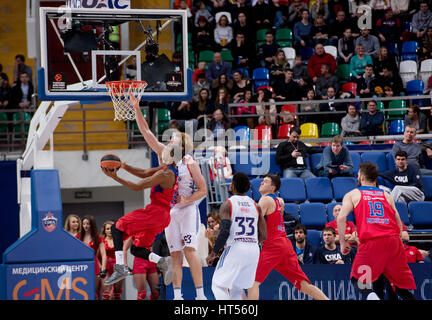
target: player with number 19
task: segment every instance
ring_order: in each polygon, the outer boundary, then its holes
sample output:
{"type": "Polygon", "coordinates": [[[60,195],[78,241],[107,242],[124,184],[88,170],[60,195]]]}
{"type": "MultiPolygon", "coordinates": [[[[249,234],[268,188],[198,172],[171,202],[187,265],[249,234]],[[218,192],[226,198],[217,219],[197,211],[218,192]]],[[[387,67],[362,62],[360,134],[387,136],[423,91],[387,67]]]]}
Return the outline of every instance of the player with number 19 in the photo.
{"type": "Polygon", "coordinates": [[[232,196],[221,205],[219,214],[221,218],[221,228],[213,250],[207,258],[207,260],[210,265],[219,253],[224,250],[217,264],[212,281],[212,290],[216,300],[241,300],[244,289],[249,289],[254,283],[256,269],[259,257],[259,248],[258,244],[264,241],[266,237],[266,225],[260,209],[251,198],[244,194],[250,189],[250,184],[248,176],[238,171],[233,177],[229,190],[232,196]],[[224,248],[225,242],[228,245],[224,248]]]}

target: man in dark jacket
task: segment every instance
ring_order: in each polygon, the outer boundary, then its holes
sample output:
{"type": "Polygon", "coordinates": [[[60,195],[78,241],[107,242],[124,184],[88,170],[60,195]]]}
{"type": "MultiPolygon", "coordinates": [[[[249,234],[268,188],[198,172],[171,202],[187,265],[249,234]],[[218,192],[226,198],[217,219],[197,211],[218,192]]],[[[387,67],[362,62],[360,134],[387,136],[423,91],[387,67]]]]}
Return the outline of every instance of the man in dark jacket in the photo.
{"type": "Polygon", "coordinates": [[[361,121],[361,131],[362,135],[368,136],[373,135],[383,135],[383,130],[382,126],[384,121],[384,115],[381,111],[377,111],[377,106],[376,102],[372,100],[368,102],[368,112],[362,114],[361,121]]]}
{"type": "Polygon", "coordinates": [[[298,224],[294,229],[294,240],[292,240],[292,244],[295,251],[297,255],[300,264],[313,264],[313,257],[316,250],[315,246],[307,242],[307,230],[305,226],[298,224]]]}
{"type": "Polygon", "coordinates": [[[307,146],[302,142],[299,139],[301,132],[300,127],[292,127],[290,130],[290,135],[288,140],[283,142],[278,145],[276,152],[276,162],[282,169],[284,178],[295,177],[299,177],[303,179],[316,176],[307,168],[306,161],[306,153],[318,153],[323,152],[319,149],[314,149],[307,146]]]}

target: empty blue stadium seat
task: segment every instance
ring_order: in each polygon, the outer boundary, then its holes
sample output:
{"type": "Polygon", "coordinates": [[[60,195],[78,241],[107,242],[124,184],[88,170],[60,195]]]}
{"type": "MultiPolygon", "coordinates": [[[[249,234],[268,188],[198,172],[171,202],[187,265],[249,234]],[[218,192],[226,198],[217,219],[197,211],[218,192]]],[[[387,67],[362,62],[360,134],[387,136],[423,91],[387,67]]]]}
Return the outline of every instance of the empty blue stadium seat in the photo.
{"type": "Polygon", "coordinates": [[[322,203],[301,203],[299,206],[301,223],[307,228],[322,229],[324,228],[327,221],[326,206],[322,203]]]}
{"type": "Polygon", "coordinates": [[[309,161],[310,167],[312,172],[315,172],[315,169],[320,162],[322,158],[322,153],[314,153],[309,155],[309,161]]]}
{"type": "Polygon", "coordinates": [[[386,153],[386,157],[387,165],[388,170],[392,170],[396,169],[396,167],[395,163],[394,158],[391,152],[387,152],[389,153],[386,153]]]}
{"type": "Polygon", "coordinates": [[[259,192],[259,188],[263,179],[261,178],[255,178],[250,181],[251,185],[252,195],[253,195],[252,197],[255,202],[258,202],[261,197],[261,195],[259,192]]]}
{"type": "MultiPolygon", "coordinates": [[[[327,212],[328,222],[330,222],[334,220],[333,211],[334,206],[338,205],[336,204],[342,205],[342,203],[340,202],[334,202],[327,204],[326,208],[327,212]]],[[[351,211],[347,217],[347,221],[350,221],[355,223],[355,218],[353,212],[351,211]]]]}
{"type": "Polygon", "coordinates": [[[361,162],[361,158],[360,153],[351,151],[348,153],[350,153],[351,159],[353,163],[353,171],[355,175],[357,175],[359,168],[359,166],[361,162]]]}
{"type": "Polygon", "coordinates": [[[251,157],[252,153],[246,152],[240,152],[236,151],[238,152],[230,152],[228,153],[228,157],[231,163],[233,173],[239,172],[243,172],[249,176],[253,176],[252,169],[256,167],[256,165],[252,162],[251,157]]]}
{"type": "Polygon", "coordinates": [[[306,65],[308,60],[314,53],[314,48],[310,47],[300,47],[299,51],[299,55],[303,56],[302,57],[302,63],[306,65]]]}
{"type": "Polygon", "coordinates": [[[405,120],[399,119],[395,120],[392,120],[390,123],[388,135],[394,135],[403,134],[405,130],[405,120]]]}
{"type": "Polygon", "coordinates": [[[399,202],[395,202],[395,205],[401,219],[401,221],[406,225],[404,226],[409,226],[411,223],[409,218],[408,207],[406,203],[397,201],[399,202]]]}
{"type": "Polygon", "coordinates": [[[356,178],[352,177],[336,177],[331,180],[331,182],[333,190],[334,199],[337,201],[341,201],[346,193],[357,187],[358,182],[356,178]]]}
{"type": "Polygon", "coordinates": [[[236,126],[235,128],[234,126],[235,137],[236,141],[249,141],[250,139],[250,128],[247,126],[236,126]]]}
{"type": "Polygon", "coordinates": [[[422,80],[411,80],[406,83],[406,91],[408,95],[414,95],[418,94],[419,95],[423,94],[424,86],[424,84],[422,80]]]}
{"type": "Polygon", "coordinates": [[[317,248],[322,246],[322,232],[318,230],[309,229],[308,231],[307,229],[307,241],[317,248]]]}
{"type": "Polygon", "coordinates": [[[412,201],[408,205],[411,221],[415,229],[421,229],[428,228],[432,227],[432,202],[427,201],[425,202],[421,202],[412,201]]]}
{"type": "Polygon", "coordinates": [[[333,198],[333,194],[331,185],[330,180],[326,177],[315,177],[313,178],[309,178],[305,179],[305,185],[306,189],[307,199],[312,202],[330,202],[333,198]]]}
{"type": "Polygon", "coordinates": [[[412,60],[417,61],[418,56],[417,55],[417,50],[419,46],[417,41],[407,41],[403,43],[401,52],[402,60],[412,60]]]}
{"type": "Polygon", "coordinates": [[[426,200],[432,200],[432,176],[428,175],[423,175],[422,178],[423,188],[424,186],[424,192],[426,200]]]}
{"type": "Polygon", "coordinates": [[[262,86],[268,86],[270,83],[270,74],[268,69],[266,68],[257,68],[253,70],[253,77],[252,77],[254,84],[254,89],[255,93],[257,89],[258,88],[262,86]]]}
{"type": "Polygon", "coordinates": [[[388,170],[387,165],[386,156],[384,152],[365,152],[361,154],[361,162],[370,162],[375,163],[378,167],[380,173],[388,170]]]}
{"type": "Polygon", "coordinates": [[[289,214],[290,214],[294,216],[299,220],[300,219],[299,214],[299,209],[297,204],[293,203],[285,203],[284,211],[289,214]]]}
{"type": "Polygon", "coordinates": [[[280,175],[282,175],[282,171],[280,167],[281,166],[277,164],[275,159],[276,157],[276,152],[270,152],[270,173],[280,175]]]}
{"type": "Polygon", "coordinates": [[[280,197],[286,202],[304,202],[306,199],[306,193],[303,179],[299,178],[281,178],[280,197]]]}

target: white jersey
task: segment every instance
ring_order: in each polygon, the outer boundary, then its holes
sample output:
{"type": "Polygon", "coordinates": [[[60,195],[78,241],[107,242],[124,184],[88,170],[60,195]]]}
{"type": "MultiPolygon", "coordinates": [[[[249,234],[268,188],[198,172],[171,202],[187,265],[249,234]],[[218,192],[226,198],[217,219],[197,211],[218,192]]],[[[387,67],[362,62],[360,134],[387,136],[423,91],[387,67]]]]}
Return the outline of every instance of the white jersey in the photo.
{"type": "Polygon", "coordinates": [[[256,269],[258,264],[260,251],[258,244],[258,220],[259,214],[254,201],[249,196],[231,196],[228,201],[231,203],[231,224],[230,235],[226,243],[227,245],[220,258],[213,276],[212,285],[216,285],[223,288],[240,288],[244,289],[251,288],[255,280],[256,269]]]}
{"type": "Polygon", "coordinates": [[[240,241],[248,243],[258,243],[258,218],[259,214],[256,206],[254,200],[247,196],[238,196],[236,195],[229,198],[231,205],[231,224],[230,235],[226,243],[228,246],[237,241],[240,241]]]}
{"type": "Polygon", "coordinates": [[[178,185],[178,190],[179,194],[183,197],[188,197],[193,194],[194,188],[194,182],[191,174],[189,168],[189,162],[194,158],[190,155],[186,155],[183,159],[176,164],[178,169],[178,179],[177,177],[178,185]]]}

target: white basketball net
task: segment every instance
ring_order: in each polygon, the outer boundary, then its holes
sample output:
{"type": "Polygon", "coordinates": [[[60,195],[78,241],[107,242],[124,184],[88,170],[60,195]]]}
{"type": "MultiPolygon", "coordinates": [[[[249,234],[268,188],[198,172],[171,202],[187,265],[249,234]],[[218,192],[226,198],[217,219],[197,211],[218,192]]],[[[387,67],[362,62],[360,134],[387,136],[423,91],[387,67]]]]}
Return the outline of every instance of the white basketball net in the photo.
{"type": "Polygon", "coordinates": [[[114,120],[135,120],[135,112],[133,107],[130,102],[130,98],[129,93],[130,93],[139,101],[147,85],[146,81],[111,81],[106,83],[107,89],[112,99],[115,115],[114,120]]]}

